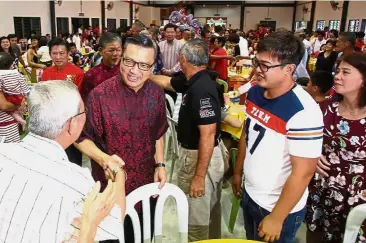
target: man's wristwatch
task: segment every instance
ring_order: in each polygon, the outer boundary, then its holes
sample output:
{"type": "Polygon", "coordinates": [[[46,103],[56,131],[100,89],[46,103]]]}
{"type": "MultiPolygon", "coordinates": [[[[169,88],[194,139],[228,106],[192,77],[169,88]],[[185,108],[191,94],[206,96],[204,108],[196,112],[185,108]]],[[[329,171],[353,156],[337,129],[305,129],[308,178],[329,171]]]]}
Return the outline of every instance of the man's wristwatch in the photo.
{"type": "Polygon", "coordinates": [[[155,164],[155,168],[164,167],[165,167],[165,163],[161,162],[163,163],[157,163],[155,164]]]}

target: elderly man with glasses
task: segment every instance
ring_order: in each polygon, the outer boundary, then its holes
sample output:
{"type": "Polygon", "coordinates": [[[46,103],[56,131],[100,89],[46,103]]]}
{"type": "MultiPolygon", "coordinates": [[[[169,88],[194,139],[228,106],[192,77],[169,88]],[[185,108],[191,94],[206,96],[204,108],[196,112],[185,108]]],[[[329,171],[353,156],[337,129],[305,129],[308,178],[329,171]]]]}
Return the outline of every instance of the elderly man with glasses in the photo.
{"type": "MultiPolygon", "coordinates": [[[[164,143],[163,136],[168,128],[164,92],[149,79],[153,69],[156,52],[152,40],[143,36],[127,38],[120,68],[120,74],[105,81],[99,85],[89,94],[87,105],[88,111],[86,125],[83,133],[76,146],[92,160],[92,172],[94,179],[102,182],[102,188],[106,183],[106,177],[103,169],[112,154],[116,154],[124,160],[129,175],[126,184],[126,194],[144,185],[154,182],[160,182],[160,187],[164,186],[166,179],[164,159],[164,143]]],[[[133,232],[131,223],[127,220],[125,226],[126,242],[132,242],[133,232]]],[[[142,221],[141,207],[139,217],[142,221]]]]}
{"type": "Polygon", "coordinates": [[[83,243],[109,239],[122,238],[122,220],[125,214],[125,177],[122,160],[114,154],[106,164],[106,169],[112,175],[114,182],[109,181],[104,194],[98,194],[100,187],[100,183],[95,183],[89,170],[69,162],[64,149],[74,142],[79,136],[84,126],[86,118],[84,105],[76,86],[68,81],[49,81],[34,85],[27,99],[30,117],[29,124],[29,134],[19,143],[12,143],[0,144],[0,233],[2,241],[15,243],[26,242],[38,242],[42,243],[57,242],[74,242],[83,243]],[[111,216],[107,216],[115,203],[120,207],[113,210],[111,216]],[[92,190],[88,197],[86,195],[92,190]]]}

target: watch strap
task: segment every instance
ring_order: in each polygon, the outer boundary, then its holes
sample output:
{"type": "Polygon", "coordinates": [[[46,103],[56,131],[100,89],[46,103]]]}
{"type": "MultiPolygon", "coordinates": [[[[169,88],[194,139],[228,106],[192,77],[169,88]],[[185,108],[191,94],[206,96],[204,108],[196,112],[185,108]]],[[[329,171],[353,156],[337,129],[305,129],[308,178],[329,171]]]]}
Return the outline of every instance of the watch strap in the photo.
{"type": "Polygon", "coordinates": [[[164,167],[165,167],[165,163],[156,163],[155,166],[155,168],[164,167]]]}

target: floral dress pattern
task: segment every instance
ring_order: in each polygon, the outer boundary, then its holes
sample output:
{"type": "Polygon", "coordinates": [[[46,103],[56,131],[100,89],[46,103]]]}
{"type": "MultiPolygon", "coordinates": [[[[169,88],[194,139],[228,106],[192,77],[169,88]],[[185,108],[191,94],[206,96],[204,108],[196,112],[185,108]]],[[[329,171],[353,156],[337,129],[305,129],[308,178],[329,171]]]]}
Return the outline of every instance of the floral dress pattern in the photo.
{"type": "MultiPolygon", "coordinates": [[[[307,206],[306,222],[309,230],[317,232],[323,232],[323,242],[340,243],[342,242],[347,217],[351,209],[360,204],[366,203],[366,185],[365,181],[366,175],[365,167],[366,163],[366,119],[354,120],[348,120],[340,116],[338,112],[338,102],[327,102],[321,105],[324,117],[324,132],[323,149],[322,153],[331,165],[328,178],[322,178],[316,173],[309,186],[309,196],[307,206]]],[[[366,242],[365,234],[366,226],[365,221],[359,232],[357,243],[366,242]]]]}

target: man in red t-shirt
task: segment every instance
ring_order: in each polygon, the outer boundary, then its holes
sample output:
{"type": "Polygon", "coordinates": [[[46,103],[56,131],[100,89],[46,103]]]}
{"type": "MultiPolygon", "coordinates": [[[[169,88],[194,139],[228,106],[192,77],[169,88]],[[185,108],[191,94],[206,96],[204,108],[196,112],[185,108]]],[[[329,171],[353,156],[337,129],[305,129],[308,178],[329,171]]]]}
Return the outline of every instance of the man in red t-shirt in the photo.
{"type": "MultiPolygon", "coordinates": [[[[50,41],[49,45],[50,53],[54,65],[44,70],[41,80],[43,81],[58,80],[66,80],[74,83],[78,88],[80,93],[83,79],[84,73],[80,68],[68,62],[70,48],[67,42],[61,38],[57,38],[50,41]]],[[[81,152],[76,149],[74,145],[70,145],[66,150],[67,155],[70,162],[74,163],[80,166],[82,165],[82,156],[81,152]]]]}
{"type": "Polygon", "coordinates": [[[54,65],[44,70],[42,76],[41,81],[56,80],[67,80],[73,82],[78,88],[80,92],[81,86],[83,80],[84,72],[78,67],[68,62],[69,54],[70,50],[67,42],[60,38],[57,38],[50,41],[49,45],[50,51],[50,55],[54,64],[54,65]]]}
{"type": "MultiPolygon", "coordinates": [[[[226,81],[228,77],[228,60],[226,59],[215,59],[217,60],[212,60],[210,63],[210,69],[215,71],[219,73],[219,79],[225,80],[226,81]]],[[[228,55],[224,48],[222,47],[224,46],[226,41],[225,37],[218,36],[214,36],[216,37],[213,37],[214,42],[213,43],[214,49],[212,55],[219,56],[226,56],[228,55]]]]}

